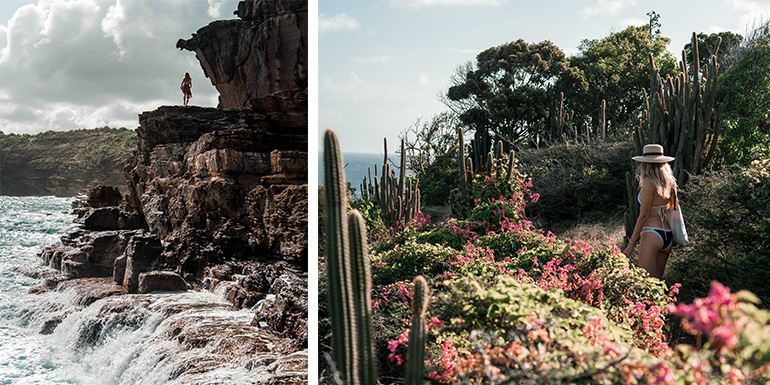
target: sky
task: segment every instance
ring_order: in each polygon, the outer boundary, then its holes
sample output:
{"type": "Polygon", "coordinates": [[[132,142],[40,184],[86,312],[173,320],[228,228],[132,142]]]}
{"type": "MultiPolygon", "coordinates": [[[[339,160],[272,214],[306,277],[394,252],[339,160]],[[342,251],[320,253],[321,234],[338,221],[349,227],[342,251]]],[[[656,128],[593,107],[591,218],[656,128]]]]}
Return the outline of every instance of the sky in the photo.
{"type": "Polygon", "coordinates": [[[447,90],[450,77],[459,66],[471,61],[483,50],[522,38],[529,43],[550,40],[569,55],[577,53],[582,39],[599,39],[632,25],[649,24],[647,13],[653,10],[660,15],[661,33],[672,40],[668,48],[678,59],[693,31],[709,33],[732,31],[744,35],[748,25],[768,19],[770,0],[649,0],[564,0],[544,1],[486,0],[384,0],[362,1],[324,0],[319,2],[319,106],[319,146],[323,143],[321,136],[323,129],[332,128],[338,134],[343,152],[382,152],[383,136],[394,148],[399,133],[419,119],[427,120],[446,109],[437,96],[447,90]]]}
{"type": "Polygon", "coordinates": [[[134,128],[138,127],[138,114],[165,105],[182,104],[181,81],[185,72],[189,72],[193,80],[193,96],[189,104],[216,107],[218,94],[204,74],[194,52],[175,49],[178,38],[189,39],[194,32],[214,20],[235,18],[238,0],[0,0],[0,131],[7,133],[35,133],[51,130],[57,131],[107,126],[134,128]]]}

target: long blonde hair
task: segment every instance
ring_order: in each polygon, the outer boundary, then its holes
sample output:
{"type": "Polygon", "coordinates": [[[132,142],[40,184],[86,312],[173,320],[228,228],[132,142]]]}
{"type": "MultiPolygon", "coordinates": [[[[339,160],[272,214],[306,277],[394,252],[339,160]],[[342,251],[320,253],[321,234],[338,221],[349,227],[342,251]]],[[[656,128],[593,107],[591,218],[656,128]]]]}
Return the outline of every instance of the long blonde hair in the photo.
{"type": "Polygon", "coordinates": [[[650,179],[655,187],[658,195],[665,199],[671,199],[673,190],[675,192],[677,188],[676,179],[670,166],[668,163],[640,163],[637,169],[636,176],[640,186],[641,187],[644,178],[650,179]]]}

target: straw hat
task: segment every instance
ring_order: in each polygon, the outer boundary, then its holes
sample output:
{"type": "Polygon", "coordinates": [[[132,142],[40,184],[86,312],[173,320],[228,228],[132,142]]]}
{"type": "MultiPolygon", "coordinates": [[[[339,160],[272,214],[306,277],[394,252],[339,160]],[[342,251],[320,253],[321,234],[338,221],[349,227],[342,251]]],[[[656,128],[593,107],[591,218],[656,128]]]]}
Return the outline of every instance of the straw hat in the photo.
{"type": "Polygon", "coordinates": [[[669,156],[663,156],[663,147],[658,144],[649,144],[644,146],[643,152],[643,156],[636,156],[631,158],[635,161],[645,163],[667,163],[672,161],[676,158],[669,156]]]}

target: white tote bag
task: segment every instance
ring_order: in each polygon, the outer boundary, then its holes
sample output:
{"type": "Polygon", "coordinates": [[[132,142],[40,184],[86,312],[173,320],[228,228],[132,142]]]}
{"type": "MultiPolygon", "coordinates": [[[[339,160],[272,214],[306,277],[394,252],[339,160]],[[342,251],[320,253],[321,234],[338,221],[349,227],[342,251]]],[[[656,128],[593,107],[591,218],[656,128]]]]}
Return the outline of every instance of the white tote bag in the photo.
{"type": "Polygon", "coordinates": [[[666,218],[673,235],[673,242],[683,246],[689,246],[690,242],[687,233],[677,195],[675,190],[674,192],[674,197],[676,204],[672,207],[666,210],[666,218]]]}

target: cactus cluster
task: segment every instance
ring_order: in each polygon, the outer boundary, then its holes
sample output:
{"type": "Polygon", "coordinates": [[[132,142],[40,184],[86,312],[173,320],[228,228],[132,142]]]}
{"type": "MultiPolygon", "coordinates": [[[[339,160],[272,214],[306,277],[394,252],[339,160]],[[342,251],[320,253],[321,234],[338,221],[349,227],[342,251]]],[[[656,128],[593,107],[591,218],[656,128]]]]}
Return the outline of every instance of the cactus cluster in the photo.
{"type": "MultiPolygon", "coordinates": [[[[645,91],[645,108],[639,129],[633,131],[634,151],[633,155],[641,154],[644,144],[657,143],[663,146],[665,154],[675,156],[672,168],[680,186],[686,184],[689,176],[699,174],[709,163],[713,156],[722,126],[723,113],[727,105],[727,98],[723,101],[717,100],[717,86],[719,67],[716,56],[712,54],[710,63],[701,72],[696,32],[692,34],[692,68],[688,71],[685,50],[682,51],[682,59],[679,63],[680,74],[673,78],[668,76],[664,79],[655,65],[653,55],[649,54],[650,68],[650,94],[645,91]]],[[[626,237],[630,237],[639,210],[635,194],[638,189],[638,182],[628,173],[627,180],[629,211],[626,216],[626,237]]],[[[721,37],[717,44],[717,51],[721,41],[721,37]]]]}
{"type": "MultiPolygon", "coordinates": [[[[726,100],[720,103],[717,97],[717,86],[719,67],[716,55],[712,55],[710,63],[701,71],[697,40],[697,34],[692,34],[692,67],[689,72],[686,63],[686,52],[682,50],[682,61],[679,62],[680,72],[675,78],[667,76],[664,80],[655,66],[652,55],[649,56],[650,64],[650,93],[645,95],[645,109],[640,127],[634,134],[635,150],[640,154],[645,144],[656,143],[663,145],[665,153],[676,157],[673,166],[674,174],[680,184],[686,183],[689,174],[699,174],[709,163],[713,156],[721,129],[724,111],[727,106],[726,100]]],[[[721,41],[721,37],[717,44],[717,52],[721,41]]]]}
{"type": "Polygon", "coordinates": [[[401,149],[400,170],[397,178],[395,170],[391,169],[387,154],[387,139],[384,139],[384,159],[381,171],[382,175],[378,177],[376,166],[374,178],[372,178],[370,167],[368,178],[364,177],[361,185],[362,197],[377,203],[380,208],[383,222],[386,227],[394,226],[398,223],[408,223],[420,209],[420,191],[418,187],[418,180],[406,179],[406,164],[405,141],[401,139],[401,149]]]}
{"type": "Polygon", "coordinates": [[[601,114],[596,124],[590,126],[588,121],[583,121],[582,126],[574,122],[574,111],[564,106],[564,93],[560,91],[558,100],[554,100],[554,103],[551,108],[551,113],[549,123],[549,130],[550,140],[553,142],[561,141],[565,143],[571,141],[575,144],[590,142],[592,129],[596,135],[600,136],[602,141],[606,139],[606,101],[602,99],[601,110],[601,114]]]}
{"type": "MultiPolygon", "coordinates": [[[[499,161],[503,158],[504,150],[504,145],[502,141],[498,141],[494,148],[494,152],[487,152],[486,161],[481,163],[485,165],[474,171],[474,163],[471,158],[465,156],[464,145],[464,136],[462,128],[458,128],[458,143],[459,149],[457,159],[461,174],[460,177],[460,191],[461,197],[465,198],[467,195],[469,180],[476,173],[482,174],[486,176],[493,176],[493,172],[495,161],[499,161]]],[[[508,151],[508,164],[503,167],[504,175],[494,175],[497,177],[502,177],[511,178],[515,169],[515,154],[513,150],[508,151]]]]}
{"type": "MultiPolygon", "coordinates": [[[[332,130],[327,130],[324,139],[324,174],[326,205],[326,257],[328,284],[328,298],[332,336],[331,344],[333,365],[343,384],[354,385],[374,385],[378,383],[372,319],[371,291],[372,287],[365,223],[360,213],[356,209],[347,214],[347,194],[342,157],[337,138],[332,130]]],[[[406,384],[421,384],[424,379],[424,359],[426,318],[429,296],[429,288],[427,282],[421,275],[414,279],[414,309],[407,356],[406,384]]]]}

